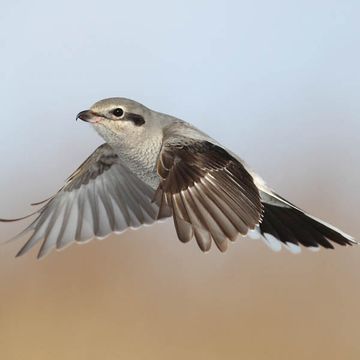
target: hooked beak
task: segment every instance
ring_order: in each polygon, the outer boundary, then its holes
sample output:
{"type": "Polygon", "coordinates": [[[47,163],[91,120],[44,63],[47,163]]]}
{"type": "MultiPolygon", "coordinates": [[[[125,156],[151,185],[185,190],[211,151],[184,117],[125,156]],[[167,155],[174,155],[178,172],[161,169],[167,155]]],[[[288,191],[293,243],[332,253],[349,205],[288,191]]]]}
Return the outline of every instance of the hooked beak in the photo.
{"type": "Polygon", "coordinates": [[[76,117],[76,120],[80,119],[86,122],[94,123],[99,121],[99,116],[90,110],[86,110],[79,112],[76,117]]]}

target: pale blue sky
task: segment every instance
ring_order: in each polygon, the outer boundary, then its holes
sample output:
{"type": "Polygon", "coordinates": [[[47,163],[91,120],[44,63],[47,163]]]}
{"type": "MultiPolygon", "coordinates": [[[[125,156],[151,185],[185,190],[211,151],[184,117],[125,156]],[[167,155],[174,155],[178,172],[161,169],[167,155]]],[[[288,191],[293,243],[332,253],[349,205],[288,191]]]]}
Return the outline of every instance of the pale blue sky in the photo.
{"type": "Polygon", "coordinates": [[[4,2],[0,16],[0,38],[1,46],[0,69],[1,119],[0,150],[9,156],[3,157],[1,184],[2,191],[1,214],[10,216],[27,212],[26,203],[46,197],[59,187],[65,178],[102,140],[83,123],[74,123],[75,115],[98,99],[111,96],[123,96],[135,99],[156,110],[170,113],[194,123],[243,157],[279,191],[306,207],[313,195],[319,203],[317,210],[331,216],[331,212],[323,202],[336,203],[336,217],[352,216],[351,210],[360,200],[359,194],[360,90],[360,29],[358,17],[360,8],[359,1],[150,1],[64,1],[56,3],[36,1],[4,2]],[[15,188],[13,180],[20,181],[15,188]]]}

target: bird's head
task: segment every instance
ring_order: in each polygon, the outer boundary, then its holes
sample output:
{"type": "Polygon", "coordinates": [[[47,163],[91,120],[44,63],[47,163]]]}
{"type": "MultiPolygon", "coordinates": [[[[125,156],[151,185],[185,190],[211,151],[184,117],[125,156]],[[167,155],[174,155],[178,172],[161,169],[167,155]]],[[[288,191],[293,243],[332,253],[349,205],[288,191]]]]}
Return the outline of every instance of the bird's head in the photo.
{"type": "Polygon", "coordinates": [[[140,103],[124,98],[109,98],[107,99],[101,100],[92,105],[89,110],[81,111],[77,116],[77,118],[92,124],[97,132],[109,143],[116,143],[123,140],[125,138],[138,137],[151,129],[152,117],[152,111],[140,103]]]}

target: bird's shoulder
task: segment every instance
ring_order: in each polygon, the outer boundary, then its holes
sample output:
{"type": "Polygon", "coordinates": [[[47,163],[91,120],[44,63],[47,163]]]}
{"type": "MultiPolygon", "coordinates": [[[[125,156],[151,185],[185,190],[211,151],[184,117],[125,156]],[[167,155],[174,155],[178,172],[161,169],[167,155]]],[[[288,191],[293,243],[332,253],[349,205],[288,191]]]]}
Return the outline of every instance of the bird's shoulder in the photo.
{"type": "Polygon", "coordinates": [[[162,151],[171,148],[175,149],[176,148],[186,148],[190,150],[193,149],[200,151],[210,145],[211,147],[211,144],[218,145],[217,142],[208,135],[191,124],[179,119],[175,119],[170,123],[163,127],[163,132],[162,151]]]}

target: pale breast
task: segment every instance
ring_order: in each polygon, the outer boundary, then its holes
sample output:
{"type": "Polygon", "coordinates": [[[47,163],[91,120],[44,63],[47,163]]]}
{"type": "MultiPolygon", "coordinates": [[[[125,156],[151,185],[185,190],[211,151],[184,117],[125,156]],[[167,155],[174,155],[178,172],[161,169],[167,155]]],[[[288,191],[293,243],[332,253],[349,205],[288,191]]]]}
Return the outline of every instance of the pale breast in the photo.
{"type": "Polygon", "coordinates": [[[148,139],[141,143],[136,143],[131,146],[122,146],[116,145],[116,150],[122,163],[127,166],[132,173],[133,173],[143,181],[154,189],[158,187],[160,179],[157,173],[157,169],[156,165],[161,147],[161,140],[154,138],[152,140],[148,139]]]}

